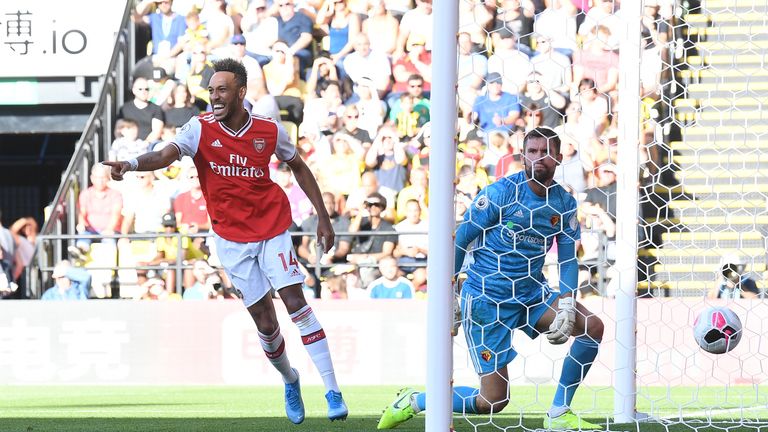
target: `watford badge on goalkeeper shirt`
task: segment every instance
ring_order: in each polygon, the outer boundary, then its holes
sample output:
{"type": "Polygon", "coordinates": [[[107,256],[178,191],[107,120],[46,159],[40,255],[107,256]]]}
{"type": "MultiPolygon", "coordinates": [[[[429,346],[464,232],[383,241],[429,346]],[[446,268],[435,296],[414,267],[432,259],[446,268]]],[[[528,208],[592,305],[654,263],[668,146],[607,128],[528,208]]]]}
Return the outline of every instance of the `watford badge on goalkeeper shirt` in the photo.
{"type": "Polygon", "coordinates": [[[560,215],[552,215],[550,218],[550,222],[552,227],[553,227],[557,226],[560,221],[560,215]]]}
{"type": "Polygon", "coordinates": [[[480,354],[484,361],[488,362],[491,360],[492,356],[492,354],[490,350],[482,350],[480,354]]]}

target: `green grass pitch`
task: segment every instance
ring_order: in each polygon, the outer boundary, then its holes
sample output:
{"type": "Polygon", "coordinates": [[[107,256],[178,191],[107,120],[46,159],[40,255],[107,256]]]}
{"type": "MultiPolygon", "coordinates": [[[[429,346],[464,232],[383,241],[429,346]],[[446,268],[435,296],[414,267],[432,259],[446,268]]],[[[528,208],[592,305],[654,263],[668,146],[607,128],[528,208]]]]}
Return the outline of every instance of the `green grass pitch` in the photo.
{"type": "MultiPolygon", "coordinates": [[[[343,390],[352,415],[346,422],[329,422],[325,416],[326,407],[322,387],[304,387],[303,392],[307,413],[306,421],[297,427],[285,419],[281,387],[228,387],[62,386],[0,386],[0,432],[36,432],[75,431],[81,432],[210,431],[374,431],[381,411],[395,396],[399,388],[382,386],[346,386],[343,390]]],[[[760,387],[735,388],[726,395],[699,389],[693,399],[694,389],[677,388],[668,393],[663,388],[642,390],[645,397],[638,400],[641,409],[653,406],[656,412],[671,414],[679,401],[697,400],[686,408],[703,419],[686,425],[677,424],[667,425],[656,423],[624,425],[610,424],[607,430],[618,431],[667,432],[690,431],[768,432],[768,407],[765,394],[760,387]],[[751,406],[744,416],[757,421],[740,425],[732,423],[732,418],[740,415],[735,409],[742,405],[751,406]],[[710,414],[724,421],[708,426],[703,411],[708,406],[717,405],[723,409],[710,414]]],[[[455,431],[534,430],[541,427],[543,404],[531,404],[535,395],[542,401],[551,400],[552,388],[512,387],[511,403],[503,415],[494,415],[492,426],[487,416],[470,416],[467,420],[455,417],[455,431]],[[524,410],[526,406],[532,407],[530,415],[524,410]],[[526,413],[520,422],[520,411],[526,413]]],[[[595,406],[604,408],[603,412],[586,416],[588,420],[604,422],[612,407],[613,394],[609,389],[593,389],[578,394],[574,408],[595,406]]],[[[424,431],[424,416],[418,416],[395,430],[401,431],[424,431]]]]}

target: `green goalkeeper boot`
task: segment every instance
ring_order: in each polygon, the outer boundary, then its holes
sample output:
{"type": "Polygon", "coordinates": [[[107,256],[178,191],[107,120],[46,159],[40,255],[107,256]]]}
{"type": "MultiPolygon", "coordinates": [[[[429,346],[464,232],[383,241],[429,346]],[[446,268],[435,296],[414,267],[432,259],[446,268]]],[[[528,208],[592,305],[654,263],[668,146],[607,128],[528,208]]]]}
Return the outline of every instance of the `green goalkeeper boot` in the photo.
{"type": "Polygon", "coordinates": [[[377,427],[378,430],[387,429],[392,429],[415,416],[416,413],[411,405],[411,398],[417,393],[415,390],[408,388],[400,389],[397,399],[391,404],[385,408],[377,427]]]}
{"type": "Polygon", "coordinates": [[[544,422],[544,429],[553,430],[604,430],[601,426],[596,424],[590,423],[582,419],[569,410],[559,416],[554,418],[550,418],[549,415],[545,415],[544,422]]]}

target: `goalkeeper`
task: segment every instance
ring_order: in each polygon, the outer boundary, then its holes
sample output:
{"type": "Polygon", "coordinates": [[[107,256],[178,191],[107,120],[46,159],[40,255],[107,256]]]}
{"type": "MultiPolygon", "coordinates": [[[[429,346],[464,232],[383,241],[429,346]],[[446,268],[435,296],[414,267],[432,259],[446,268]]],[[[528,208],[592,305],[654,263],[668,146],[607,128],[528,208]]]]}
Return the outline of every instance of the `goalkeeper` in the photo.
{"type": "MultiPolygon", "coordinates": [[[[574,415],[569,407],[577,387],[581,383],[596,357],[603,332],[603,322],[574,299],[578,269],[575,250],[580,235],[576,200],[553,180],[555,169],[561,160],[559,136],[550,128],[536,128],[525,135],[523,150],[525,171],[498,180],[479,193],[457,230],[455,252],[456,276],[462,268],[469,245],[475,240],[475,246],[467,257],[467,280],[462,284],[461,301],[461,321],[475,369],[480,378],[480,388],[458,387],[453,388],[453,411],[458,413],[483,414],[500,412],[509,403],[509,384],[507,366],[517,354],[512,345],[512,329],[520,329],[533,339],[543,332],[551,344],[564,344],[572,335],[574,339],[564,363],[552,405],[544,419],[544,429],[603,429],[574,415]],[[551,291],[542,272],[545,256],[556,238],[560,269],[560,293],[551,291]]],[[[378,429],[392,429],[426,408],[426,395],[404,388],[395,402],[386,408],[378,424],[378,429]]]]}

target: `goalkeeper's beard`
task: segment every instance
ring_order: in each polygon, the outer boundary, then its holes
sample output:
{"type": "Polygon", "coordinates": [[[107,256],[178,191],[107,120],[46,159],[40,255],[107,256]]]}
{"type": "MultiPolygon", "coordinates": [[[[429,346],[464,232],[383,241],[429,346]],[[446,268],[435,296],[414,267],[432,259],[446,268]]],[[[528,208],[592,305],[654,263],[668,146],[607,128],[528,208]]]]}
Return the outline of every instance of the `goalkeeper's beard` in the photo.
{"type": "Polygon", "coordinates": [[[532,179],[541,184],[545,186],[549,186],[554,176],[554,172],[547,169],[539,170],[538,171],[534,170],[532,165],[525,165],[525,171],[528,179],[532,179]]]}

